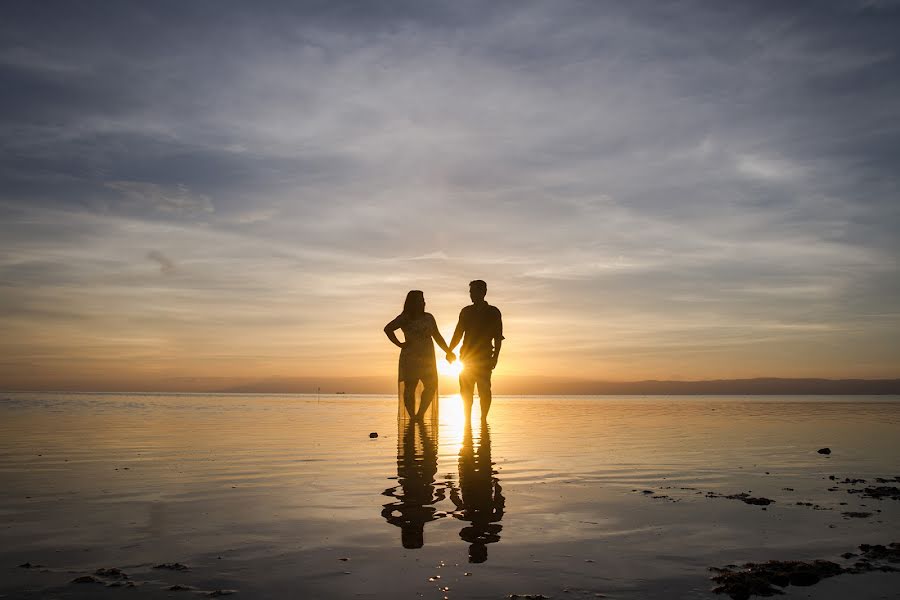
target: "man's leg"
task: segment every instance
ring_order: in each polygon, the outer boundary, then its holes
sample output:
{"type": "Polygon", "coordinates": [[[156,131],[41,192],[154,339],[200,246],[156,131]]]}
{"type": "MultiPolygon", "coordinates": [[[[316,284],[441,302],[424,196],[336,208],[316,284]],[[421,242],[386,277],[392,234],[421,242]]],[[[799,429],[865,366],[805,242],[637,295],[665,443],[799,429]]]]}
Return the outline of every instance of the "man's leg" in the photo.
{"type": "Polygon", "coordinates": [[[467,422],[471,420],[471,413],[474,399],[475,377],[471,370],[464,368],[460,374],[459,378],[460,394],[463,404],[464,415],[467,422]]]}
{"type": "Polygon", "coordinates": [[[482,420],[486,420],[491,404],[492,399],[491,384],[491,370],[487,369],[486,371],[478,374],[477,381],[478,391],[480,399],[481,413],[482,420]]]}

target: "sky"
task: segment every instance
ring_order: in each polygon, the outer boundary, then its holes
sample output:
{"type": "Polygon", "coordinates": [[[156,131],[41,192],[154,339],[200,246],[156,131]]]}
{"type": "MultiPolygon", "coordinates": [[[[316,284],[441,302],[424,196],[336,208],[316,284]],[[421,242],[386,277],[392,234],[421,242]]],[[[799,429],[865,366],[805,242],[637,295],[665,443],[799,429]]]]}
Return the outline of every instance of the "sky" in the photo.
{"type": "Polygon", "coordinates": [[[769,2],[451,2],[5,2],[0,13],[0,389],[314,391],[319,386],[388,392],[394,384],[398,352],[381,330],[400,311],[407,290],[420,288],[445,337],[451,334],[473,278],[488,281],[488,301],[502,309],[506,337],[494,389],[517,382],[771,377],[900,378],[900,3],[871,1],[769,2]]]}

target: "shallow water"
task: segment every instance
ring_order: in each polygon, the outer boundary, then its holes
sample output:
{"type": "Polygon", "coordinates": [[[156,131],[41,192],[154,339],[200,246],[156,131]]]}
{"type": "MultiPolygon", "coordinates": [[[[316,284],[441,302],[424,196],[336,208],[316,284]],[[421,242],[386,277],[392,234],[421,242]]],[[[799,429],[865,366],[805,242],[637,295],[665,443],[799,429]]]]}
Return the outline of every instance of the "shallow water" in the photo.
{"type": "MultiPolygon", "coordinates": [[[[495,399],[486,431],[478,422],[467,431],[458,397],[441,397],[438,422],[408,427],[397,422],[397,399],[392,396],[307,396],[0,393],[0,595],[19,597],[117,597],[123,593],[157,596],[176,583],[202,590],[237,589],[240,597],[281,598],[288,594],[309,598],[359,597],[502,598],[513,592],[572,598],[710,598],[709,566],[773,559],[830,559],[863,544],[900,541],[900,501],[870,499],[847,491],[900,475],[900,397],[502,397],[495,399]],[[67,582],[101,567],[121,567],[140,585],[132,591],[67,582]],[[776,501],[765,508],[707,494],[747,492],[776,501]],[[151,568],[164,561],[190,565],[184,573],[151,568]],[[829,476],[867,479],[868,484],[837,484],[829,476]],[[845,518],[847,511],[871,512],[868,518],[845,518]],[[16,567],[25,562],[44,566],[35,570],[16,567]],[[834,451],[829,457],[815,452],[826,445],[834,451]]],[[[861,586],[876,597],[900,583],[900,574],[839,577],[801,591],[811,597],[861,586]]]]}

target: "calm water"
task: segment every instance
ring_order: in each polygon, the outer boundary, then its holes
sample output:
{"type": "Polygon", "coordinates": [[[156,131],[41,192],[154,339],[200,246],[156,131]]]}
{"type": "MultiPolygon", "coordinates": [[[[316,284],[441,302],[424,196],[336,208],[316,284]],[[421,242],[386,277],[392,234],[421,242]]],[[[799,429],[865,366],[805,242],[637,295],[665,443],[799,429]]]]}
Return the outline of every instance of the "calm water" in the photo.
{"type": "MultiPolygon", "coordinates": [[[[78,596],[86,588],[67,582],[100,567],[119,567],[141,584],[132,592],[90,585],[91,597],[168,594],[167,587],[177,583],[201,590],[234,589],[243,597],[347,597],[502,598],[513,592],[585,598],[710,597],[707,567],[751,560],[836,558],[859,544],[900,541],[900,501],[866,499],[829,479],[900,477],[900,397],[499,397],[492,407],[489,430],[465,429],[458,397],[441,398],[439,421],[410,428],[398,425],[395,396],[341,396],[4,394],[0,394],[0,574],[0,593],[12,597],[78,596]],[[706,497],[706,492],[729,494],[748,492],[776,500],[765,509],[734,500],[706,497]],[[190,565],[185,573],[151,569],[164,561],[190,565]],[[845,518],[845,511],[872,512],[868,518],[845,518]],[[828,458],[815,452],[826,445],[834,451],[828,458]],[[20,569],[26,561],[46,568],[20,569]]],[[[879,574],[825,582],[802,593],[876,581],[879,574]]]]}

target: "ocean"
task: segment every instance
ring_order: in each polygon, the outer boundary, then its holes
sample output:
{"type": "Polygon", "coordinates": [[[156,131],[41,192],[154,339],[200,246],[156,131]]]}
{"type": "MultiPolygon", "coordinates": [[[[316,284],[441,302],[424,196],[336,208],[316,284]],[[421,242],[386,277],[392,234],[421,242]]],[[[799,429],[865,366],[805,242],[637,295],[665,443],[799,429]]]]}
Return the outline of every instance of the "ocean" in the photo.
{"type": "MultiPolygon", "coordinates": [[[[120,597],[125,586],[146,597],[168,597],[181,587],[185,593],[256,598],[505,598],[513,594],[566,598],[713,598],[710,568],[771,560],[827,560],[850,566],[861,545],[900,542],[900,499],[870,491],[900,487],[900,396],[702,396],[655,397],[503,396],[495,398],[486,427],[477,416],[467,428],[458,396],[442,396],[436,420],[413,424],[398,420],[396,396],[35,393],[0,393],[0,598],[120,597]]],[[[788,597],[896,597],[900,575],[878,571],[829,577],[811,587],[788,586],[788,597]]]]}

